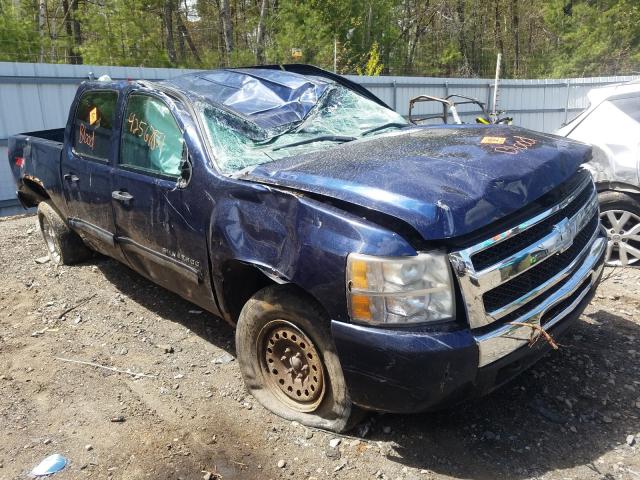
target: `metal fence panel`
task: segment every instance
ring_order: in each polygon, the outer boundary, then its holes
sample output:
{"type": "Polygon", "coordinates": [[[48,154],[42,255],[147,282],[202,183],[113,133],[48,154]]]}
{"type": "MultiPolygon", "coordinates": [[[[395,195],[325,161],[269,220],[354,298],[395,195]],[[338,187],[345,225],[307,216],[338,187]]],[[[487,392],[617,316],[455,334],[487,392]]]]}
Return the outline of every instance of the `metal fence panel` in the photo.
{"type": "MultiPolygon", "coordinates": [[[[63,127],[66,122],[69,108],[78,85],[92,73],[96,78],[105,73],[114,79],[141,79],[156,80],[169,78],[195,70],[182,69],[19,63],[0,62],[0,214],[16,211],[15,189],[7,160],[7,140],[9,136],[21,132],[63,127]]],[[[639,77],[618,76],[611,77],[543,80],[505,80],[501,82],[499,93],[499,108],[507,111],[517,125],[546,132],[552,132],[587,106],[586,94],[590,89],[601,85],[632,80],[639,77]]],[[[421,94],[440,96],[457,94],[478,98],[481,102],[490,103],[493,91],[491,79],[442,78],[390,76],[379,77],[347,76],[352,80],[365,86],[389,105],[403,115],[408,115],[409,99],[421,94]]],[[[439,113],[440,107],[432,103],[417,105],[416,114],[439,113]]],[[[476,110],[463,105],[460,110],[464,121],[472,121],[476,110]]]]}
{"type": "Polygon", "coordinates": [[[69,108],[79,84],[88,78],[90,72],[96,77],[106,74],[115,79],[140,79],[157,80],[169,78],[195,70],[179,69],[99,66],[82,65],[37,64],[0,62],[0,215],[17,213],[21,210],[15,197],[15,187],[7,160],[7,138],[16,133],[61,127],[66,124],[69,108]]]}

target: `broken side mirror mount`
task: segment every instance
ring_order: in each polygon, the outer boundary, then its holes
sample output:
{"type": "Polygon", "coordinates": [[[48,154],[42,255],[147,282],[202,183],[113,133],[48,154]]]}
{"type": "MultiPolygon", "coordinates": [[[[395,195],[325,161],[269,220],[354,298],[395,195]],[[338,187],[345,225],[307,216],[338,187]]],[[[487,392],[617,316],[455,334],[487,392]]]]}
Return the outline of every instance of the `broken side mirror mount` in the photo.
{"type": "Polygon", "coordinates": [[[185,141],[183,145],[182,155],[180,165],[180,173],[177,182],[176,186],[181,189],[186,188],[189,184],[191,180],[193,171],[193,167],[188,148],[188,147],[185,141]]]}

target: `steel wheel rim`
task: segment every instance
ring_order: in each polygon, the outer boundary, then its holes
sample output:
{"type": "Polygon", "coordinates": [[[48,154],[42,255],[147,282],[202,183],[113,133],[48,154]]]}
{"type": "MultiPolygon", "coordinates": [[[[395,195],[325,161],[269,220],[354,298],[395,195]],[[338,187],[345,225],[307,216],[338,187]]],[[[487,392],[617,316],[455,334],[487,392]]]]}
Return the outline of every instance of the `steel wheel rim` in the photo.
{"type": "Polygon", "coordinates": [[[640,217],[632,212],[621,210],[608,210],[601,212],[600,216],[602,224],[607,231],[608,239],[606,258],[606,264],[610,266],[640,266],[640,217]]]}
{"type": "Polygon", "coordinates": [[[60,259],[60,254],[57,248],[57,245],[55,239],[55,233],[52,226],[49,221],[45,218],[43,219],[42,228],[44,238],[51,258],[55,263],[59,263],[60,259]]]}
{"type": "Polygon", "coordinates": [[[324,367],[322,360],[313,342],[301,329],[286,320],[278,319],[269,322],[262,328],[258,337],[258,351],[260,367],[265,384],[269,391],[288,407],[300,412],[313,412],[318,408],[324,397],[325,390],[324,367]]]}

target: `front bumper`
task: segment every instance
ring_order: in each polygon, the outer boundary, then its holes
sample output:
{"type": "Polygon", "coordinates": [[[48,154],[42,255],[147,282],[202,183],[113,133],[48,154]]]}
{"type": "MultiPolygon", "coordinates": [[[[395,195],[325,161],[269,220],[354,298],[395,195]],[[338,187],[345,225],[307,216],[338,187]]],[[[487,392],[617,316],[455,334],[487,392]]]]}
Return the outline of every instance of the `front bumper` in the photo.
{"type": "MultiPolygon", "coordinates": [[[[333,321],[332,332],[352,401],[359,406],[373,410],[400,413],[408,413],[441,408],[474,396],[486,394],[509,380],[527,368],[549,351],[549,346],[542,338],[532,347],[527,346],[532,330],[526,327],[506,325],[493,331],[490,335],[475,335],[471,329],[443,332],[415,329],[409,330],[374,328],[333,321]],[[486,361],[489,347],[491,352],[491,361],[486,361]]],[[[578,318],[593,296],[603,270],[605,241],[599,236],[592,245],[588,256],[563,287],[549,296],[539,307],[532,318],[544,319],[544,328],[556,339],[578,318]]]]}

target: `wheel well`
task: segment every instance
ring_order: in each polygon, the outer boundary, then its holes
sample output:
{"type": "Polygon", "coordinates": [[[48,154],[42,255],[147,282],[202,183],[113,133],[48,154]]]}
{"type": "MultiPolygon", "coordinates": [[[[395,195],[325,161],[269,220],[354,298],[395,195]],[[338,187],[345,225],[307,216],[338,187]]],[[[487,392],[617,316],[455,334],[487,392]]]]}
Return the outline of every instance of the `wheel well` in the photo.
{"type": "Polygon", "coordinates": [[[27,178],[22,178],[23,187],[19,192],[20,199],[27,207],[35,207],[42,201],[50,199],[49,195],[43,187],[36,182],[27,178]]]}
{"type": "Polygon", "coordinates": [[[268,286],[281,284],[282,287],[302,297],[306,297],[311,302],[315,303],[318,307],[324,311],[324,309],[317,299],[298,285],[279,279],[273,275],[269,275],[258,266],[250,264],[238,260],[234,260],[226,263],[222,270],[223,274],[223,302],[222,309],[228,320],[234,324],[237,323],[241,310],[249,299],[259,291],[268,286]]]}
{"type": "Polygon", "coordinates": [[[599,193],[603,193],[607,191],[620,192],[630,194],[636,197],[640,194],[640,186],[619,182],[612,182],[609,181],[605,182],[600,182],[596,183],[596,188],[599,193]]]}
{"type": "Polygon", "coordinates": [[[257,267],[240,261],[235,260],[226,263],[222,270],[223,274],[223,309],[230,320],[235,324],[243,307],[248,300],[258,291],[265,287],[276,283],[257,267]]]}

